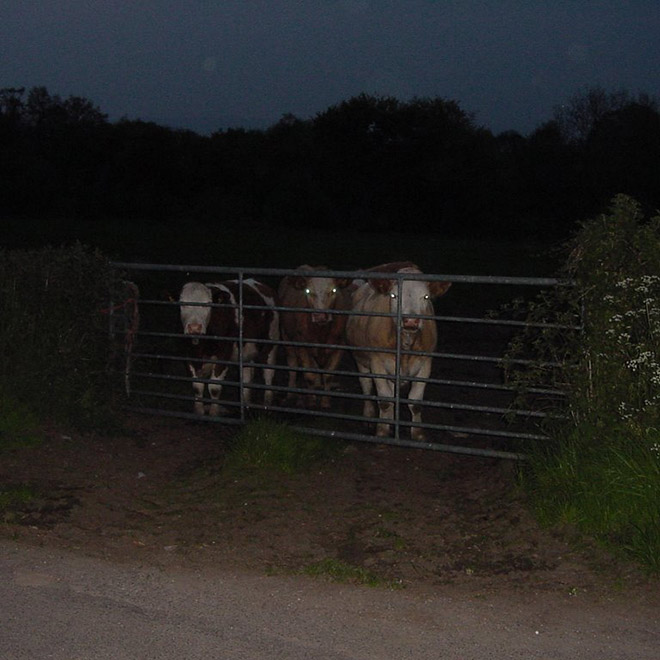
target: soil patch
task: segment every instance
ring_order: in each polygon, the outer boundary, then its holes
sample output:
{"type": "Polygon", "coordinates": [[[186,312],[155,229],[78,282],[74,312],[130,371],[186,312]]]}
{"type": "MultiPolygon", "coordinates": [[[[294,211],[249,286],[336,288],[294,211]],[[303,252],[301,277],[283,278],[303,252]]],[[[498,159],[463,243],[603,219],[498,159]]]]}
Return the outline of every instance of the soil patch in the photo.
{"type": "Polygon", "coordinates": [[[108,436],[74,433],[49,428],[43,446],[4,453],[0,467],[0,484],[27,487],[34,497],[4,514],[0,535],[24,542],[76,549],[90,555],[165,567],[220,567],[295,574],[330,560],[371,574],[382,586],[460,585],[475,593],[495,590],[558,591],[570,596],[586,593],[604,597],[634,589],[639,597],[651,598],[657,589],[631,566],[617,562],[595,546],[574,547],[564,536],[539,527],[526,507],[525,497],[516,486],[514,462],[371,444],[348,444],[338,456],[301,474],[247,474],[229,479],[222,472],[223,457],[235,428],[216,424],[145,416],[128,417],[123,434],[108,436]]]}

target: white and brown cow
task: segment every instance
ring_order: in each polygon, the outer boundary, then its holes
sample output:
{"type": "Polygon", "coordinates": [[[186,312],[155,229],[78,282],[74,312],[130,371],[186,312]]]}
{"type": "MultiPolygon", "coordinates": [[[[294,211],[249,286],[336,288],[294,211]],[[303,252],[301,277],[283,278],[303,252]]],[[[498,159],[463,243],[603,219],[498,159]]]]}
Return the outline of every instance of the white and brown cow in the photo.
{"type": "MultiPolygon", "coordinates": [[[[239,281],[233,280],[216,283],[187,282],[183,287],[179,299],[181,320],[184,334],[191,338],[188,349],[189,360],[188,368],[192,378],[208,380],[208,391],[212,402],[209,408],[209,415],[219,415],[220,409],[218,402],[229,365],[214,361],[237,362],[239,358],[239,281]]],[[[263,343],[259,340],[279,341],[279,315],[276,309],[276,293],[266,285],[249,278],[242,282],[242,302],[247,308],[243,310],[242,325],[242,361],[263,364],[263,379],[268,388],[272,385],[277,345],[273,343],[263,343]]],[[[202,416],[206,412],[203,400],[206,383],[193,380],[194,412],[202,416]]],[[[242,371],[243,401],[249,404],[252,390],[247,386],[252,382],[254,367],[244,366],[242,371]]],[[[272,404],[272,390],[266,389],[264,395],[264,405],[272,404]]]]}
{"type": "MultiPolygon", "coordinates": [[[[278,291],[281,306],[292,308],[296,311],[281,311],[281,331],[283,342],[296,342],[285,346],[289,370],[288,388],[296,388],[298,370],[302,370],[303,382],[308,389],[326,393],[335,385],[332,372],[336,370],[344,351],[337,347],[345,344],[344,333],[347,315],[334,313],[340,311],[348,312],[351,299],[346,289],[351,279],[315,276],[314,272],[328,270],[325,266],[302,265],[295,269],[301,273],[287,276],[281,281],[278,291]],[[307,370],[325,370],[323,374],[307,370]],[[298,344],[316,344],[303,346],[298,344]]],[[[324,394],[320,399],[321,408],[330,408],[330,397],[324,394]]],[[[316,405],[316,395],[311,393],[306,399],[309,406],[316,405]]],[[[299,402],[303,405],[306,400],[300,397],[299,402]]],[[[288,397],[292,399],[293,393],[289,392],[288,397]]]]}
{"type": "MultiPolygon", "coordinates": [[[[421,405],[414,403],[423,400],[426,383],[417,379],[428,379],[431,372],[432,356],[415,354],[416,351],[434,352],[437,341],[436,320],[419,317],[434,315],[432,299],[445,294],[451,284],[446,282],[403,279],[400,288],[396,279],[382,278],[370,278],[354,291],[352,298],[352,314],[348,320],[346,329],[347,343],[357,349],[352,352],[360,374],[360,384],[364,395],[371,396],[374,384],[379,398],[392,398],[395,393],[397,326],[399,315],[401,323],[399,330],[401,351],[399,371],[401,381],[407,381],[411,384],[408,396],[412,419],[411,436],[414,440],[424,440],[424,430],[414,424],[421,424],[421,405]],[[397,314],[397,317],[381,316],[377,314],[397,314]],[[385,349],[393,352],[379,352],[372,349],[385,349]],[[385,377],[372,379],[372,375],[385,377]]],[[[393,402],[380,400],[377,436],[388,436],[391,431],[388,421],[393,419],[393,402]]],[[[398,273],[421,274],[420,269],[414,264],[407,261],[380,265],[369,270],[376,273],[398,273]]],[[[375,408],[373,400],[364,400],[364,416],[375,418],[375,408]]]]}

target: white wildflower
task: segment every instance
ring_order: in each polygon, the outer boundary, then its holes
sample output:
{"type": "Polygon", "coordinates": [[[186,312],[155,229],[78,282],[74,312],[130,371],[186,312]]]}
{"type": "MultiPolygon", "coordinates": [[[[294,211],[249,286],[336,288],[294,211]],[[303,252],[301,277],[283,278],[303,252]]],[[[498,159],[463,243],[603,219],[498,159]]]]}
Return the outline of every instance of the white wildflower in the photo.
{"type": "Polygon", "coordinates": [[[615,284],[619,288],[628,288],[632,283],[633,285],[633,279],[631,278],[624,278],[626,279],[620,281],[615,284]]]}

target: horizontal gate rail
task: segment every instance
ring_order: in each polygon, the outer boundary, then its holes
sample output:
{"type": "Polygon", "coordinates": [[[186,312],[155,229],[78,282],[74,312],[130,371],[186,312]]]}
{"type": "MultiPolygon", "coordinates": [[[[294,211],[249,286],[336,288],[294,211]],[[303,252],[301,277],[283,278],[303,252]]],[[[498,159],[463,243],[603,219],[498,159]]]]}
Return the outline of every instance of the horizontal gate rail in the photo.
{"type": "MultiPolygon", "coordinates": [[[[525,452],[502,449],[421,441],[400,437],[400,430],[415,427],[434,432],[444,432],[460,438],[489,438],[519,441],[549,441],[545,434],[511,427],[504,419],[531,420],[562,418],[554,403],[548,411],[535,407],[523,409],[504,403],[463,400],[469,391],[474,391],[472,399],[490,391],[493,395],[513,397],[518,391],[514,385],[484,377],[489,370],[500,370],[505,366],[526,367],[530,366],[557,367],[552,363],[494,355],[475,354],[450,350],[426,352],[404,350],[400,343],[393,349],[259,339],[258,344],[317,349],[339,349],[349,358],[353,351],[395,354],[396,374],[363,374],[340,366],[331,375],[342,382],[343,391],[324,391],[278,384],[277,374],[329,374],[325,369],[290,366],[281,362],[269,366],[243,359],[243,341],[254,341],[243,336],[243,313],[239,313],[238,360],[203,360],[229,367],[238,367],[238,375],[223,380],[223,398],[215,401],[203,397],[202,404],[219,403],[224,409],[238,411],[239,416],[204,417],[172,407],[184,402],[190,405],[194,399],[190,390],[184,396],[177,384],[212,383],[210,379],[163,373],[192,360],[172,350],[143,350],[141,342],[163,345],[190,339],[177,328],[156,325],[139,330],[138,350],[133,350],[131,358],[135,366],[131,374],[132,381],[148,381],[158,385],[156,389],[132,385],[130,410],[232,424],[244,423],[246,411],[283,414],[299,420],[321,418],[342,423],[336,430],[294,423],[293,427],[315,435],[502,458],[524,459],[525,452]],[[257,392],[271,390],[275,396],[302,397],[321,394],[342,409],[366,402],[393,403],[395,411],[394,418],[385,422],[394,430],[394,437],[385,438],[352,431],[356,425],[378,421],[355,413],[293,407],[276,401],[267,407],[255,402],[246,403],[243,398],[244,387],[257,392]],[[455,363],[454,371],[460,371],[462,363],[483,374],[481,378],[439,377],[434,371],[429,378],[406,378],[406,382],[426,383],[426,397],[422,400],[411,400],[401,395],[403,380],[397,369],[401,359],[409,355],[427,355],[437,364],[455,363]],[[358,377],[394,381],[394,397],[385,397],[354,391],[358,377]],[[243,368],[261,369],[265,366],[276,373],[275,382],[270,386],[257,382],[243,383],[243,368]],[[499,424],[449,423],[442,417],[449,413],[472,417],[483,416],[499,420],[499,424]],[[401,417],[410,404],[441,420],[415,422],[401,417]],[[141,400],[170,402],[170,407],[165,404],[135,404],[141,400]],[[437,398],[440,391],[446,392],[459,400],[437,398]],[[354,383],[346,391],[346,383],[354,383]]],[[[462,284],[537,287],[571,286],[573,282],[551,278],[534,278],[400,273],[357,270],[352,271],[251,268],[151,264],[116,262],[114,267],[133,273],[165,272],[176,278],[179,286],[192,279],[214,279],[201,275],[219,275],[218,282],[235,278],[239,283],[238,304],[185,302],[187,306],[221,307],[256,311],[265,307],[244,304],[242,285],[259,276],[280,278],[287,275],[351,278],[359,283],[372,278],[393,280],[400,289],[404,280],[445,281],[462,284]]],[[[440,323],[478,327],[499,327],[498,334],[528,327],[580,331],[581,324],[529,323],[514,319],[443,314],[417,316],[440,323]]],[[[140,308],[178,317],[179,301],[152,298],[140,299],[140,308]]],[[[540,386],[527,388],[525,393],[559,402],[564,393],[555,389],[540,386]]],[[[277,305],[273,308],[281,313],[312,313],[308,307],[285,307],[277,305]]],[[[401,321],[401,306],[396,313],[360,312],[359,316],[388,316],[401,321]]],[[[235,336],[208,336],[213,340],[237,342],[235,336]]],[[[336,315],[353,315],[351,310],[324,310],[336,315]]],[[[441,332],[438,346],[443,348],[441,332]]]]}
{"type": "MultiPolygon", "coordinates": [[[[563,415],[535,410],[515,409],[491,406],[482,406],[450,402],[424,400],[419,406],[430,408],[438,408],[527,417],[565,419],[563,415]]],[[[403,397],[382,397],[375,395],[329,391],[326,395],[331,398],[367,401],[397,402],[408,404],[418,403],[416,401],[403,397]]],[[[259,383],[252,383],[244,385],[247,389],[260,390],[271,390],[275,392],[302,394],[309,394],[310,390],[305,388],[274,385],[269,386],[259,383]]],[[[215,381],[209,379],[155,374],[150,372],[136,372],[134,376],[139,377],[210,384],[215,381]]],[[[224,385],[232,387],[238,387],[242,385],[240,380],[225,379],[224,385]]],[[[134,394],[148,394],[152,396],[158,396],[158,392],[148,392],[135,389],[134,394]]],[[[278,406],[270,405],[264,410],[275,410],[278,406]]],[[[329,417],[338,415],[325,411],[323,415],[329,417]]],[[[356,376],[356,372],[341,372],[345,375],[356,376]]],[[[246,366],[263,367],[254,363],[246,363],[246,366]]],[[[430,379],[415,379],[415,381],[434,382],[430,379]]],[[[230,401],[222,401],[228,405],[240,405],[230,401]]],[[[295,409],[301,414],[307,414],[307,411],[295,409]]],[[[251,408],[258,408],[259,404],[251,404],[251,408]]],[[[313,410],[308,413],[318,415],[318,411],[313,410]]],[[[236,364],[224,361],[220,364],[236,364]]],[[[206,404],[212,399],[205,399],[206,404]]],[[[354,419],[353,415],[345,418],[354,419]]],[[[191,399],[191,397],[181,397],[180,398],[191,399]]],[[[366,418],[360,417],[361,422],[366,418]]]]}
{"type": "MultiPolygon", "coordinates": [[[[465,388],[489,389],[513,393],[517,392],[517,388],[511,385],[478,381],[467,381],[451,379],[427,378],[429,379],[417,378],[411,380],[433,384],[465,388]]],[[[165,354],[133,352],[133,357],[155,360],[166,360],[185,363],[200,361],[185,357],[165,354]]],[[[294,371],[298,373],[304,373],[327,374],[326,370],[314,368],[292,367],[281,365],[273,365],[269,368],[279,371],[294,371]]],[[[551,396],[565,396],[565,392],[554,389],[529,387],[525,391],[532,394],[541,394],[551,396]]],[[[431,356],[465,359],[476,359],[472,356],[459,356],[437,353],[430,353],[431,356]]],[[[337,369],[332,374],[339,376],[357,376],[356,372],[337,369]]],[[[205,362],[229,365],[234,365],[237,363],[226,360],[208,360],[205,362]]],[[[245,365],[263,369],[263,363],[249,363],[245,365]]],[[[158,333],[157,336],[167,336],[184,337],[184,335],[158,333]]],[[[496,358],[486,358],[494,363],[501,364],[503,360],[496,358]]],[[[133,374],[147,376],[147,373],[134,371],[133,374]]],[[[315,344],[298,343],[302,346],[315,346],[315,344]]],[[[378,378],[378,375],[371,374],[365,377],[378,378]]],[[[540,364],[525,360],[524,364],[540,364]]],[[[246,387],[257,387],[259,384],[251,384],[246,387]]]]}
{"type": "MultiPolygon", "coordinates": [[[[526,359],[506,359],[502,357],[440,352],[410,351],[400,350],[401,355],[418,355],[439,358],[480,362],[486,362],[500,365],[504,363],[520,365],[533,365],[547,367],[559,367],[559,363],[549,362],[542,362],[526,359]]],[[[285,345],[290,346],[320,348],[338,348],[348,351],[353,351],[396,354],[397,350],[393,349],[366,347],[353,347],[340,344],[321,344],[302,342],[288,341],[285,345]]],[[[169,332],[143,331],[139,335],[164,338],[185,338],[184,334],[169,332]]],[[[207,338],[228,341],[236,339],[235,337],[208,335],[207,338]]],[[[282,341],[259,339],[257,343],[283,345],[282,341]]],[[[562,326],[566,328],[578,329],[578,326],[562,326]]],[[[372,316],[387,316],[384,314],[372,314],[372,316]]],[[[200,306],[215,306],[213,305],[196,304],[200,306]]],[[[438,317],[419,317],[434,319],[438,317]]]]}

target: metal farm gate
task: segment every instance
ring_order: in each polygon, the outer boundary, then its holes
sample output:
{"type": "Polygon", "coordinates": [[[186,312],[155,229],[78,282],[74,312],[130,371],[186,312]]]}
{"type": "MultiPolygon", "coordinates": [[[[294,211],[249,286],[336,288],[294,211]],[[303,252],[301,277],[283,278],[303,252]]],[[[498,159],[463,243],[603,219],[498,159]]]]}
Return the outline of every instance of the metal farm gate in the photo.
{"type": "MultiPolygon", "coordinates": [[[[215,282],[256,278],[276,289],[282,277],[301,273],[291,269],[211,267],[117,262],[113,265],[139,288],[139,328],[131,328],[127,344],[132,350],[125,360],[125,379],[130,411],[239,425],[258,414],[269,414],[306,433],[353,441],[373,442],[465,454],[514,459],[525,458],[525,442],[549,440],[538,428],[538,422],[548,415],[540,404],[529,409],[517,409],[514,388],[503,379],[504,354],[513,336],[526,322],[491,314],[516,297],[535,295],[539,289],[568,284],[552,278],[536,278],[386,273],[400,287],[404,279],[452,282],[452,288],[435,303],[435,319],[438,329],[438,346],[432,357],[433,367],[422,402],[423,423],[414,425],[424,429],[429,441],[410,440],[410,419],[404,385],[396,372],[392,438],[376,437],[369,432],[362,409],[365,399],[380,400],[361,393],[351,347],[342,346],[345,354],[334,375],[340,387],[329,393],[332,403],[330,409],[306,409],[283,401],[287,393],[308,394],[308,389],[287,387],[288,365],[281,354],[274,366],[273,404],[265,408],[258,395],[266,388],[257,374],[249,387],[255,391],[250,404],[245,404],[240,394],[243,372],[234,365],[223,384],[220,416],[200,416],[193,413],[192,379],[187,369],[177,295],[186,281],[215,282]]],[[[314,271],[315,276],[363,279],[375,276],[371,271],[314,271]]],[[[540,388],[527,391],[554,408],[562,392],[540,388]]],[[[254,366],[258,375],[261,365],[244,363],[240,348],[238,361],[241,366],[254,366]]],[[[241,294],[236,306],[242,319],[243,298],[241,294]]],[[[404,350],[396,345],[397,365],[404,350]]],[[[113,328],[123,328],[126,324],[110,323],[113,328]]],[[[121,301],[110,308],[124,309],[121,301]]],[[[526,360],[518,359],[518,366],[525,367],[526,360]]],[[[567,331],[579,328],[565,325],[567,331]]]]}

